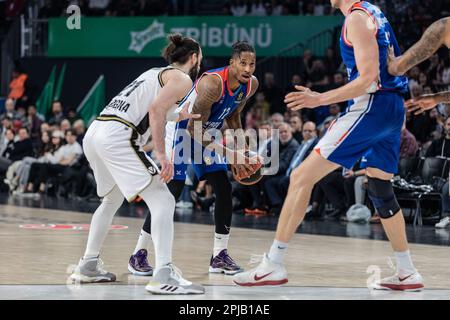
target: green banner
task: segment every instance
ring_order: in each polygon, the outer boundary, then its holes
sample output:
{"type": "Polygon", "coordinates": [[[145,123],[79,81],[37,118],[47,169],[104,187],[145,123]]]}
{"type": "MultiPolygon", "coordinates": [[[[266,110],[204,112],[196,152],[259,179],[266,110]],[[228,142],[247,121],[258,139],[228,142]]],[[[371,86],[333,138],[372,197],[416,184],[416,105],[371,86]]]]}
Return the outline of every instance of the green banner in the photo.
{"type": "Polygon", "coordinates": [[[166,34],[178,32],[197,39],[202,46],[205,56],[224,57],[229,56],[232,44],[238,40],[246,40],[255,46],[258,56],[269,56],[277,53],[293,44],[306,41],[326,30],[332,29],[342,23],[342,16],[332,16],[317,17],[309,16],[251,17],[232,17],[228,16],[214,17],[149,17],[81,18],[81,29],[69,29],[66,24],[66,18],[52,18],[49,22],[48,57],[159,57],[162,49],[166,45],[166,34]]]}
{"type": "Polygon", "coordinates": [[[82,119],[88,127],[92,121],[98,116],[105,105],[105,80],[103,75],[101,75],[94,84],[86,96],[80,104],[77,109],[77,115],[82,119]]]}

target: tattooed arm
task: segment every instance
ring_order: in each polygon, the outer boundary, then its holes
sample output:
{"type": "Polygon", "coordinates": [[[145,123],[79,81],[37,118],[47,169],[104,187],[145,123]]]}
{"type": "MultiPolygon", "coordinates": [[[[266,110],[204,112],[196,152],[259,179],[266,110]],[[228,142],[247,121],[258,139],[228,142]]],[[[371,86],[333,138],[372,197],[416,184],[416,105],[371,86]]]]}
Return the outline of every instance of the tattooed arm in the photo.
{"type": "Polygon", "coordinates": [[[401,56],[395,57],[392,50],[390,50],[388,61],[388,69],[390,74],[395,75],[402,75],[412,68],[425,60],[435,53],[443,44],[450,48],[450,17],[446,18],[443,18],[433,23],[424,33],[421,39],[401,56]]]}
{"type": "Polygon", "coordinates": [[[423,95],[412,99],[406,102],[405,105],[409,113],[410,112],[414,112],[415,115],[422,113],[427,110],[433,109],[435,107],[440,103],[450,103],[450,91],[446,92],[442,92],[440,93],[423,95]]]}
{"type": "Polygon", "coordinates": [[[198,120],[190,119],[188,125],[188,131],[192,138],[196,140],[206,147],[210,144],[210,141],[206,141],[203,138],[205,131],[203,127],[207,121],[211,113],[211,109],[212,105],[219,100],[222,93],[222,84],[220,79],[214,75],[205,75],[200,80],[197,85],[198,94],[193,106],[192,113],[201,115],[198,120]]]}

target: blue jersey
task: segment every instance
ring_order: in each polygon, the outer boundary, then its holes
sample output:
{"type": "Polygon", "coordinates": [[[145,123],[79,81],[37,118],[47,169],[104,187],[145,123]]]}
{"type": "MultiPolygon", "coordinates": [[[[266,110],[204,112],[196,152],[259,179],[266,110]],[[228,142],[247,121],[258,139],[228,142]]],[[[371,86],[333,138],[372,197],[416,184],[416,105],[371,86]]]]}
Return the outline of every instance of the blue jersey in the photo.
{"type": "MultiPolygon", "coordinates": [[[[378,90],[393,91],[400,93],[406,93],[408,90],[408,82],[406,77],[393,76],[388,73],[387,64],[388,51],[391,46],[394,48],[394,52],[396,56],[401,54],[395,35],[387,19],[378,7],[365,1],[355,3],[349,10],[349,13],[356,10],[360,10],[368,14],[372,19],[376,25],[377,28],[376,37],[379,49],[379,62],[380,68],[378,84],[378,90]]],[[[357,69],[353,46],[351,44],[346,37],[346,20],[343,26],[340,40],[341,54],[343,60],[347,68],[349,81],[352,81],[358,77],[359,73],[357,69]]]]}
{"type": "MultiPolygon", "coordinates": [[[[242,101],[247,97],[251,90],[251,80],[246,84],[241,84],[235,91],[231,91],[228,80],[229,70],[228,66],[207,71],[201,76],[208,75],[216,75],[221,79],[222,89],[221,98],[211,106],[211,112],[209,118],[203,125],[204,129],[218,129],[223,128],[224,120],[234,112],[242,101]]],[[[195,95],[197,95],[197,84],[201,77],[200,78],[195,85],[195,95]]]]}
{"type": "MultiPolygon", "coordinates": [[[[190,108],[192,108],[198,95],[197,86],[201,78],[206,75],[213,75],[221,78],[221,95],[219,100],[212,104],[210,114],[206,122],[202,123],[205,130],[212,129],[216,129],[220,130],[223,126],[225,119],[231,115],[237,109],[241,102],[247,98],[251,91],[251,80],[246,84],[240,84],[238,88],[232,91],[229,85],[229,67],[223,67],[207,71],[199,78],[190,92],[179,106],[181,109],[185,103],[190,103],[190,108]]],[[[176,164],[175,167],[175,175],[174,179],[181,180],[185,179],[186,164],[186,156],[182,149],[187,147],[180,131],[187,128],[189,120],[185,120],[176,124],[176,127],[169,123],[166,127],[166,150],[173,146],[172,158],[176,164]],[[183,163],[179,164],[181,157],[183,163]]],[[[196,149],[203,152],[202,163],[198,163],[194,164],[195,171],[199,179],[203,177],[205,173],[217,171],[226,171],[227,167],[225,159],[221,156],[207,150],[191,137],[190,149],[191,147],[191,160],[194,160],[194,145],[198,145],[196,149]]]]}

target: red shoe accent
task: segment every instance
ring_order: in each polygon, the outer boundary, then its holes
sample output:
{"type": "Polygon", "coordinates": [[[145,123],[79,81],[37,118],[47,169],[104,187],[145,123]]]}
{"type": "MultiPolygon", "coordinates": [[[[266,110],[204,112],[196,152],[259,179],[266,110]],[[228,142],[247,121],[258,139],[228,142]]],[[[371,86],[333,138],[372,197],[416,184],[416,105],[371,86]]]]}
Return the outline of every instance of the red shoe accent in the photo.
{"type": "Polygon", "coordinates": [[[391,290],[403,291],[408,290],[415,290],[424,288],[424,285],[422,284],[402,284],[398,285],[392,284],[386,284],[380,283],[380,286],[391,290]]]}
{"type": "Polygon", "coordinates": [[[243,286],[248,286],[246,287],[255,286],[275,286],[282,285],[288,282],[288,279],[283,279],[281,280],[271,280],[254,283],[239,283],[234,280],[233,281],[236,285],[243,286]]]}
{"type": "Polygon", "coordinates": [[[245,208],[244,211],[245,215],[255,215],[255,210],[253,209],[245,208]]]}

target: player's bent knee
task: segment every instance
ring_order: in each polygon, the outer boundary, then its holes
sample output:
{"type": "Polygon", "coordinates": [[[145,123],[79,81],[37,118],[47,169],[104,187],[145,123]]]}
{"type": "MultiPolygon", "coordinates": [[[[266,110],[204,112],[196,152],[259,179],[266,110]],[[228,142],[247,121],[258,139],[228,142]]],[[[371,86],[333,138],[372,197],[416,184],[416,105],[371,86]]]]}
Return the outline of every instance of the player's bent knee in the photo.
{"type": "Polygon", "coordinates": [[[102,202],[103,204],[108,205],[112,205],[119,206],[123,204],[124,198],[120,190],[116,185],[108,194],[103,197],[102,202]]]}
{"type": "Polygon", "coordinates": [[[382,219],[386,219],[390,218],[394,216],[400,211],[400,207],[398,203],[390,180],[383,180],[375,178],[368,177],[368,195],[372,202],[374,206],[377,210],[379,215],[382,219]]]}

